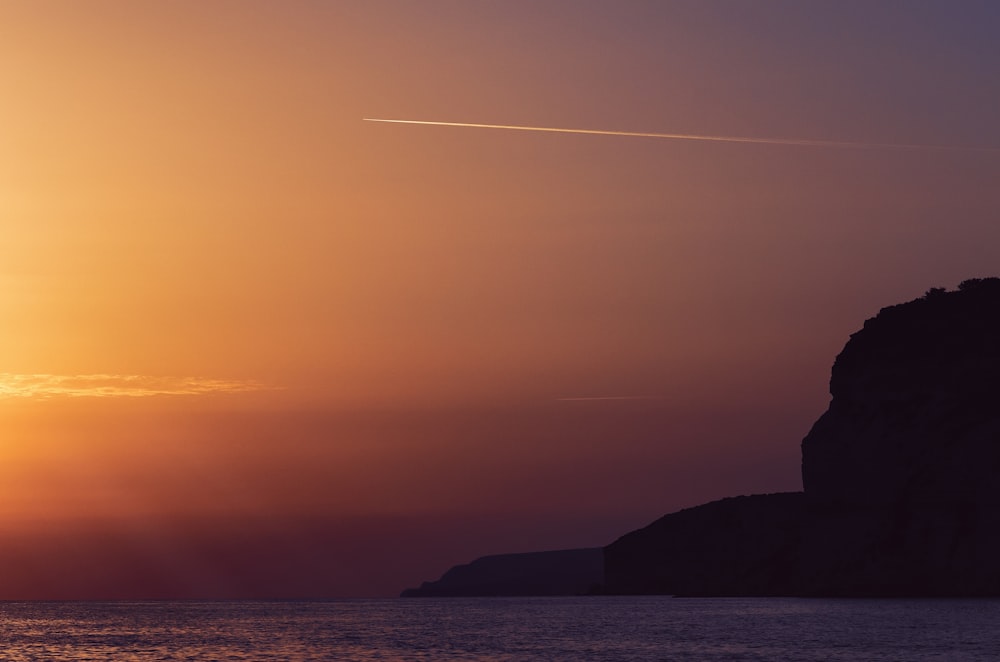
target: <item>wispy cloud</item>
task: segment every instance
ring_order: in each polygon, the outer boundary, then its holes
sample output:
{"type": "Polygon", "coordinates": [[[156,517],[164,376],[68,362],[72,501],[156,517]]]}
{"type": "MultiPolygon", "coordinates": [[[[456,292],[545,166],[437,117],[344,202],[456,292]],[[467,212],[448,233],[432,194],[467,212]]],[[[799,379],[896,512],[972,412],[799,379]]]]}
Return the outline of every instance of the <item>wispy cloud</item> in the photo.
{"type": "Polygon", "coordinates": [[[561,402],[575,402],[598,401],[615,401],[638,400],[661,400],[665,398],[658,396],[628,395],[621,395],[617,396],[593,396],[571,397],[563,397],[555,399],[561,402]]]}
{"type": "Polygon", "coordinates": [[[97,374],[69,375],[0,373],[0,398],[113,397],[146,397],[160,395],[194,395],[251,392],[270,388],[259,382],[250,380],[234,380],[194,377],[172,377],[137,375],[97,374]]]}

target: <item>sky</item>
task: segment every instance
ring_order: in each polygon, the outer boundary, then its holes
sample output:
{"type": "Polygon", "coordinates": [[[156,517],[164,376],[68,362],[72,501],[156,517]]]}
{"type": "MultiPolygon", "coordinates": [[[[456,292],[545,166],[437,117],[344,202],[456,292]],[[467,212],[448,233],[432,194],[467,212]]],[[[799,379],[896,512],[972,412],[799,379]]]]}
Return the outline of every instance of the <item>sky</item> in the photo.
{"type": "Polygon", "coordinates": [[[671,511],[727,496],[801,489],[799,442],[828,404],[829,367],[849,336],[880,309],[971,278],[1000,274],[1000,6],[992,2],[615,1],[114,1],[0,0],[0,538],[0,599],[389,596],[480,555],[602,545],[671,511]],[[365,122],[375,118],[840,143],[854,146],[741,143],[365,122]],[[898,149],[885,144],[938,146],[946,149],[898,149]]]}

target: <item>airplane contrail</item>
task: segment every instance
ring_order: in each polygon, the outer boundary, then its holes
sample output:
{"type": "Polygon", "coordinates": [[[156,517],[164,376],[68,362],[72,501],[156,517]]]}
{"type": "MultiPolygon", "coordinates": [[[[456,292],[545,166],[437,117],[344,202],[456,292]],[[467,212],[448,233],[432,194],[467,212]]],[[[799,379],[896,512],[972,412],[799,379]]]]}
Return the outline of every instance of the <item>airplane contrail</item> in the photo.
{"type": "Polygon", "coordinates": [[[1000,152],[1000,147],[956,146],[925,144],[879,143],[748,137],[625,131],[548,127],[421,120],[362,118],[362,121],[397,124],[420,125],[520,131],[652,138],[677,140],[759,144],[793,146],[871,149],[959,151],[1000,152]]]}

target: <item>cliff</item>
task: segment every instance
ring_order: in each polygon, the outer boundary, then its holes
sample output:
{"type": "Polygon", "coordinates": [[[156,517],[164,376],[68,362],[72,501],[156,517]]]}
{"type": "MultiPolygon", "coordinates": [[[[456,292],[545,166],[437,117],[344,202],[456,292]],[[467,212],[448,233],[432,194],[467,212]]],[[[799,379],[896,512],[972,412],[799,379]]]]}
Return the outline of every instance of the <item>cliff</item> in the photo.
{"type": "Polygon", "coordinates": [[[802,442],[803,493],[729,499],[668,515],[644,529],[628,534],[604,549],[607,592],[693,595],[1000,596],[1000,483],[995,479],[1000,471],[1000,278],[964,281],[956,292],[933,289],[920,299],[884,309],[851,338],[834,363],[830,386],[832,402],[802,442]]]}
{"type": "Polygon", "coordinates": [[[802,442],[802,470],[804,490],[814,499],[869,505],[899,503],[995,503],[1000,501],[1000,485],[995,478],[1000,467],[1000,320],[1000,279],[964,282],[957,292],[931,291],[924,298],[884,309],[853,335],[834,363],[830,384],[832,403],[802,442]]]}
{"type": "Polygon", "coordinates": [[[424,582],[419,588],[404,589],[400,597],[524,596],[581,595],[589,592],[603,583],[603,557],[601,548],[580,549],[485,556],[471,562],[451,568],[438,581],[424,582]]]}
{"type": "Polygon", "coordinates": [[[799,546],[798,527],[803,517],[804,496],[801,492],[729,498],[670,514],[637,531],[627,534],[605,549],[606,592],[633,594],[728,595],[738,586],[742,595],[770,594],[774,585],[787,585],[799,546]]]}

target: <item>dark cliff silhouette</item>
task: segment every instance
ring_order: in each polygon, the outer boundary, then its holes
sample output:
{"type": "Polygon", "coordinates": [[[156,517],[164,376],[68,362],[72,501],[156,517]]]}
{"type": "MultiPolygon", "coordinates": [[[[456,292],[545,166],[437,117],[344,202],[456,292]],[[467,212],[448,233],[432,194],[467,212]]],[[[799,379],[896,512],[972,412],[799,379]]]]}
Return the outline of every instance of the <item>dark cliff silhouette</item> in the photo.
{"type": "Polygon", "coordinates": [[[400,597],[524,596],[579,595],[590,591],[603,582],[603,559],[601,547],[569,550],[484,556],[470,563],[453,567],[437,581],[425,582],[418,588],[404,590],[400,597]]]}
{"type": "Polygon", "coordinates": [[[831,380],[832,402],[802,442],[803,492],[727,499],[668,515],[641,530],[626,535],[605,548],[606,591],[620,593],[662,593],[683,595],[924,596],[1000,596],[1000,405],[1000,278],[966,280],[953,293],[935,287],[920,299],[884,309],[851,338],[834,363],[831,380]]]}
{"type": "MultiPolygon", "coordinates": [[[[803,492],[733,497],[670,514],[604,548],[603,593],[710,596],[1000,596],[1000,278],[965,280],[955,292],[933,287],[920,299],[885,308],[855,333],[835,360],[830,381],[831,403],[802,442],[803,492]]],[[[601,579],[583,555],[571,564],[549,555],[569,552],[487,557],[452,569],[440,580],[406,591],[403,595],[545,595],[582,593],[601,579]]]]}

